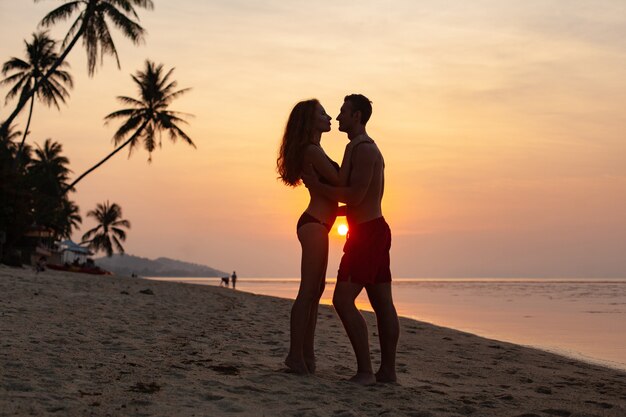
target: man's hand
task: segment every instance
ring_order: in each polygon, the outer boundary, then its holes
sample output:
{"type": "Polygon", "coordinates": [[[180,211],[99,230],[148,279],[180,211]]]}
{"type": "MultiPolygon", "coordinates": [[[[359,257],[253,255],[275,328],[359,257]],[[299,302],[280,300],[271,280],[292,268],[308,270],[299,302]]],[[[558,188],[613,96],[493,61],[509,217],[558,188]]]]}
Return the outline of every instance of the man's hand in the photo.
{"type": "Polygon", "coordinates": [[[302,180],[307,188],[312,189],[316,188],[320,183],[318,177],[314,170],[312,165],[308,164],[304,169],[302,175],[302,180]]]}

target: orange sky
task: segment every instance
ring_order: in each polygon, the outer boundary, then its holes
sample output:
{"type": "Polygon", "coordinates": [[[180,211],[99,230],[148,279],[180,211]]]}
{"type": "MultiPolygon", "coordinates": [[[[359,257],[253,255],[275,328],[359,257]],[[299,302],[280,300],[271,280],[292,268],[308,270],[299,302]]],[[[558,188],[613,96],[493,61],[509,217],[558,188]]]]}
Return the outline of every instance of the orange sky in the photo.
{"type": "MultiPolygon", "coordinates": [[[[276,181],[275,161],[278,142],[291,106],[303,98],[318,97],[331,115],[336,116],[345,93],[361,92],[374,101],[374,112],[368,130],[384,152],[387,165],[387,187],[383,210],[393,230],[392,269],[396,276],[626,276],[626,120],[623,109],[626,98],[626,4],[618,0],[589,3],[581,1],[423,1],[368,2],[192,1],[155,1],[154,12],[139,11],[142,25],[149,31],[145,46],[136,47],[116,36],[122,71],[108,57],[93,79],[86,77],[85,51],[77,46],[68,57],[76,83],[69,104],[59,112],[36,104],[30,140],[40,144],[48,137],[61,142],[77,175],[112,150],[111,136],[118,125],[103,126],[103,116],[120,108],[114,96],[136,94],[129,74],[141,68],[146,57],[174,68],[179,87],[192,87],[192,91],[173,103],[172,109],[195,114],[186,130],[199,149],[166,140],[148,165],[146,151],[137,151],[130,159],[120,154],[80,183],[74,196],[83,214],[105,199],[118,203],[133,226],[125,246],[130,254],[148,257],[168,256],[228,270],[237,269],[241,276],[298,276],[300,251],[295,234],[295,222],[308,202],[305,189],[290,190],[276,181]]],[[[23,39],[30,37],[41,17],[61,2],[0,1],[0,59],[23,55],[23,39]]],[[[334,128],[321,141],[330,156],[339,161],[347,138],[334,128]]],[[[342,239],[333,232],[328,276],[336,274],[342,239]]],[[[67,23],[51,32],[60,39],[68,28],[67,23]]],[[[0,119],[13,108],[2,103],[0,119]]],[[[91,227],[91,220],[84,220],[83,231],[91,227]]],[[[25,113],[18,121],[23,128],[25,113]]]]}

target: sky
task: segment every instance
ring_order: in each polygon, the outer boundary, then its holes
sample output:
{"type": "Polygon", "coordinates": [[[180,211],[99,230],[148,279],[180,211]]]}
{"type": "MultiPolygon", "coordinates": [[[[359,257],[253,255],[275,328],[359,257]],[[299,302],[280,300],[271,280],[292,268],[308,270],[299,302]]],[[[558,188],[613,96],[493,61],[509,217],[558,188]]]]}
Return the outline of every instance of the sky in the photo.
{"type": "MultiPolygon", "coordinates": [[[[75,240],[95,224],[84,214],[106,200],[120,204],[132,227],[125,245],[128,254],[152,258],[163,256],[204,264],[245,277],[298,277],[301,252],[294,229],[309,200],[306,188],[287,188],[278,181],[275,166],[278,146],[289,111],[300,100],[316,97],[334,118],[346,94],[363,93],[373,101],[373,115],[367,127],[386,159],[386,191],[382,210],[392,229],[392,273],[398,277],[626,277],[626,151],[626,3],[621,0],[546,0],[512,1],[490,0],[299,1],[258,0],[172,1],[154,0],[154,11],[139,10],[140,23],[148,32],[145,43],[137,47],[114,31],[122,69],[108,56],[92,79],[87,76],[85,50],[78,44],[68,57],[75,83],[69,102],[59,110],[36,103],[29,142],[42,144],[47,137],[61,142],[76,176],[113,150],[112,137],[119,124],[104,124],[104,116],[123,107],[116,99],[117,95],[137,96],[131,77],[149,59],[173,69],[179,87],[192,90],[172,103],[171,109],[192,114],[185,129],[198,148],[164,138],[149,164],[146,150],[119,154],[81,182],[73,196],[85,220],[75,240]]],[[[24,56],[24,39],[31,37],[42,17],[62,1],[0,0],[0,60],[24,56]]],[[[333,120],[332,131],[322,137],[322,147],[339,162],[347,139],[333,120]]],[[[335,276],[345,239],[332,230],[328,276],[335,276]]],[[[53,38],[62,39],[70,26],[70,20],[49,30],[53,38]]],[[[15,106],[0,99],[0,120],[15,106]]],[[[24,127],[25,111],[17,121],[24,127]]],[[[9,90],[0,86],[0,98],[9,90]]]]}

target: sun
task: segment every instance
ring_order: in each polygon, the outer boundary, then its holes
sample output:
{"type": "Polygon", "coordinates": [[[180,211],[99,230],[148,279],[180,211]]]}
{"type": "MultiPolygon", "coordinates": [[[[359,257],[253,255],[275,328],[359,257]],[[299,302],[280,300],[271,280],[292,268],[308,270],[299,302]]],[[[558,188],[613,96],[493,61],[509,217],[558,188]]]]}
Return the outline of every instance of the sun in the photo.
{"type": "Polygon", "coordinates": [[[343,236],[347,235],[348,231],[348,226],[345,224],[339,224],[337,227],[337,231],[339,235],[343,236]]]}

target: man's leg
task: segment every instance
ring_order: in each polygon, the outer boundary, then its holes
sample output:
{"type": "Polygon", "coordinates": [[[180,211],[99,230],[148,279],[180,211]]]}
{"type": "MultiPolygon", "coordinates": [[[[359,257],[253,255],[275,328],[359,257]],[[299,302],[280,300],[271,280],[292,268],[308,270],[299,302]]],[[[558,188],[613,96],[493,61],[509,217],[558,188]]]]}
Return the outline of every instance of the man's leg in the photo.
{"type": "Polygon", "coordinates": [[[333,298],[333,305],[343,324],[354,350],[357,362],[357,374],[350,380],[363,385],[369,385],[376,382],[371,363],[368,338],[368,332],[366,323],[363,317],[355,305],[355,300],[364,286],[355,283],[338,281],[335,290],[333,298]]]}
{"type": "Polygon", "coordinates": [[[391,283],[368,285],[366,289],[370,302],[376,314],[377,320],[381,352],[381,363],[380,368],[376,374],[376,378],[378,382],[394,382],[397,380],[395,368],[395,363],[397,346],[399,335],[399,323],[397,313],[392,298],[391,287],[391,283]]]}

